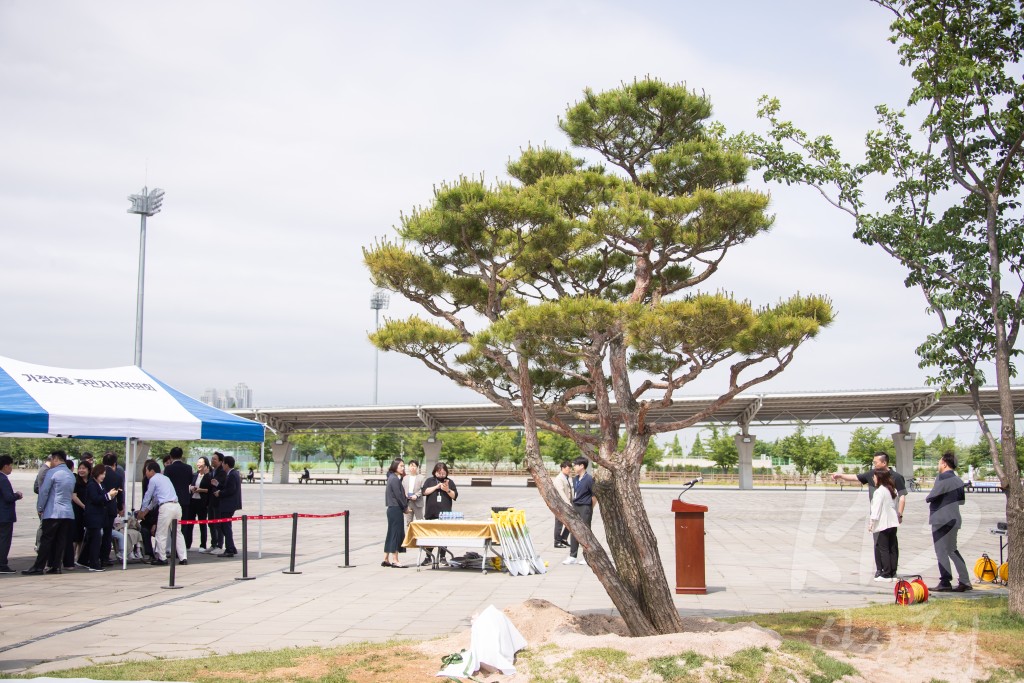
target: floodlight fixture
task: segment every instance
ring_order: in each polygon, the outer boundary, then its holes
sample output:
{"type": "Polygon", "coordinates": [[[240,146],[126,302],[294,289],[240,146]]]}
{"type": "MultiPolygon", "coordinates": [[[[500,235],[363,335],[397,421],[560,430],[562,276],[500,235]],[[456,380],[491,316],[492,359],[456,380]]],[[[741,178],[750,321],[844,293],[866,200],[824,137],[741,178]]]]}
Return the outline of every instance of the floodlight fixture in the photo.
{"type": "Polygon", "coordinates": [[[143,187],[140,194],[133,194],[128,196],[128,200],[132,203],[132,207],[128,209],[128,213],[137,214],[150,217],[161,211],[165,191],[157,187],[150,191],[147,187],[143,187]]]}
{"type": "Polygon", "coordinates": [[[387,291],[380,289],[375,289],[370,298],[370,309],[377,311],[388,308],[390,295],[387,291]]]}

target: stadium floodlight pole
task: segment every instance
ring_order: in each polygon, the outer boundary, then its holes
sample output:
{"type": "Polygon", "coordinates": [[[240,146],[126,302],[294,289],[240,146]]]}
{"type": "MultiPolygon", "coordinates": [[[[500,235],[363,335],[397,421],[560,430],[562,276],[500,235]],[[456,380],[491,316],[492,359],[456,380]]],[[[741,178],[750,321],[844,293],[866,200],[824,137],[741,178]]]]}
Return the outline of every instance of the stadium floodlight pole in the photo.
{"type": "MultiPolygon", "coordinates": [[[[389,293],[381,289],[376,289],[372,294],[370,300],[370,308],[375,311],[375,329],[379,332],[379,323],[380,311],[387,308],[389,303],[389,293]]],[[[378,379],[379,357],[379,349],[375,347],[374,378],[373,405],[377,405],[378,401],[378,379]]]]}
{"type": "Polygon", "coordinates": [[[127,213],[141,215],[139,260],[137,294],[136,327],[135,336],[134,365],[141,368],[142,358],[143,323],[145,265],[146,227],[146,218],[153,216],[161,210],[165,191],[156,187],[150,192],[147,187],[143,187],[140,194],[129,195],[128,200],[133,204],[127,213]]]}

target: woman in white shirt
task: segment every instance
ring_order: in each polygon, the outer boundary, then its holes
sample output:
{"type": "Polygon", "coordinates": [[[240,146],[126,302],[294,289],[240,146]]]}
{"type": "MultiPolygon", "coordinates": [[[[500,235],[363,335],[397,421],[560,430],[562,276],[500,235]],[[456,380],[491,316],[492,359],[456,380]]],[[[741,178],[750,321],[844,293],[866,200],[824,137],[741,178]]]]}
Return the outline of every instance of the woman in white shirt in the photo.
{"type": "Polygon", "coordinates": [[[876,469],[873,473],[876,488],[872,497],[868,530],[875,533],[875,551],[880,559],[881,575],[875,581],[891,582],[895,579],[897,567],[897,531],[899,524],[899,516],[897,510],[897,502],[898,498],[891,474],[887,469],[876,469]]]}

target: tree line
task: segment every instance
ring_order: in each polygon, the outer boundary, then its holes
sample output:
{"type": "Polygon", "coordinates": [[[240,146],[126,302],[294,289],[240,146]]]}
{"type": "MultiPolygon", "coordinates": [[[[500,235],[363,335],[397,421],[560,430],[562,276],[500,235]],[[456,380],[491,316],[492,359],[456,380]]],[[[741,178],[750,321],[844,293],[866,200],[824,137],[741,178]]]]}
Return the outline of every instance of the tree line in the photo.
{"type": "MultiPolygon", "coordinates": [[[[842,461],[855,463],[859,466],[869,467],[875,453],[882,452],[895,457],[895,447],[891,438],[883,434],[884,428],[857,427],[852,433],[845,455],[840,453],[832,438],[824,435],[807,435],[805,427],[799,426],[792,434],[773,440],[757,440],[754,458],[765,454],[775,463],[783,459],[793,464],[800,473],[815,475],[835,471],[842,461]]],[[[945,452],[950,451],[956,454],[958,462],[963,469],[972,466],[984,473],[992,467],[988,440],[983,434],[975,444],[960,443],[953,436],[937,435],[929,441],[920,437],[914,441],[914,461],[919,464],[935,461],[945,452]]],[[[716,427],[710,427],[697,435],[688,453],[688,458],[710,460],[725,473],[738,465],[738,451],[733,435],[716,427]]],[[[663,452],[669,459],[678,459],[685,457],[677,435],[663,452]]],[[[1018,461],[1024,460],[1024,450],[1018,447],[1018,461]]]]}

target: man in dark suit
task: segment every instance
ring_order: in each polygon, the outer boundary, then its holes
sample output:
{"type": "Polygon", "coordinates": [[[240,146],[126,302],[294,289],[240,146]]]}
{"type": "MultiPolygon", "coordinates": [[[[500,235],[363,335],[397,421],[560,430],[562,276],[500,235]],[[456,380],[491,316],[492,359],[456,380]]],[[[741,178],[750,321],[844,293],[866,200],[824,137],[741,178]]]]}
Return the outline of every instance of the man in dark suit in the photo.
{"type": "Polygon", "coordinates": [[[11,544],[14,524],[17,520],[15,506],[17,501],[22,499],[22,493],[14,491],[7,477],[12,473],[13,458],[8,455],[0,455],[0,574],[13,574],[14,572],[8,565],[8,556],[11,544]]]}
{"type": "Polygon", "coordinates": [[[189,514],[189,507],[191,503],[191,497],[190,486],[193,480],[193,472],[192,467],[182,461],[183,451],[180,447],[173,447],[170,452],[171,461],[165,468],[163,473],[172,483],[182,511],[182,519],[187,519],[189,514]]]}
{"type": "MultiPolygon", "coordinates": [[[[234,469],[235,461],[233,456],[223,456],[221,470],[217,473],[218,489],[213,493],[217,500],[217,515],[221,518],[231,518],[237,510],[241,509],[241,477],[239,472],[234,469]]],[[[224,551],[219,557],[233,557],[238,553],[233,540],[233,533],[232,522],[228,521],[220,524],[224,545],[224,551]]]]}
{"type": "Polygon", "coordinates": [[[115,518],[124,513],[124,495],[125,481],[124,470],[118,466],[116,454],[108,450],[104,455],[102,463],[106,470],[106,474],[102,486],[104,493],[108,495],[106,506],[106,518],[104,522],[100,551],[100,558],[102,566],[113,566],[110,556],[112,545],[112,532],[115,518]],[[109,498],[109,492],[116,488],[118,492],[113,498],[109,498]]]}
{"type": "MultiPolygon", "coordinates": [[[[208,519],[212,520],[219,518],[219,491],[223,482],[223,464],[224,454],[216,450],[212,455],[208,493],[208,519]]],[[[221,524],[209,524],[210,536],[210,544],[207,552],[211,554],[218,554],[223,551],[223,536],[221,524]]]]}

